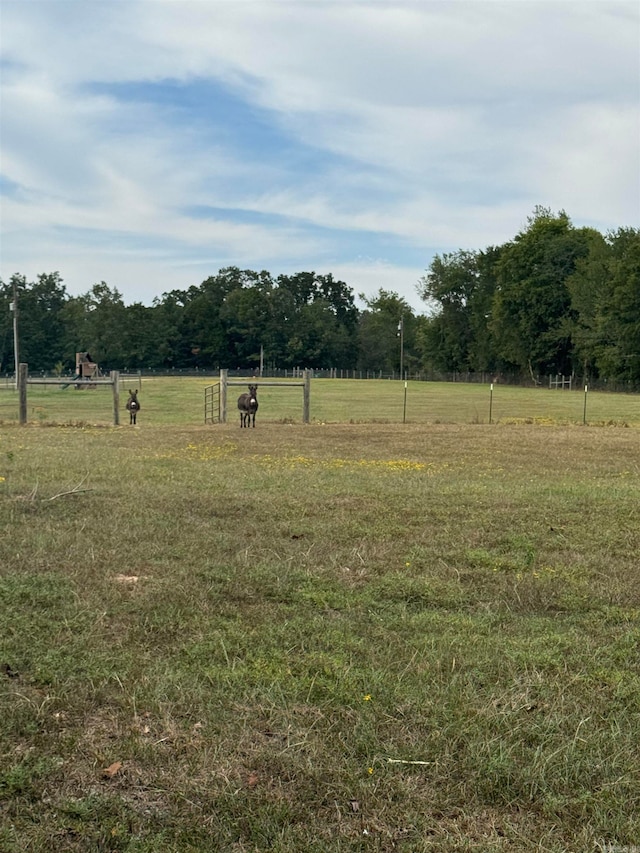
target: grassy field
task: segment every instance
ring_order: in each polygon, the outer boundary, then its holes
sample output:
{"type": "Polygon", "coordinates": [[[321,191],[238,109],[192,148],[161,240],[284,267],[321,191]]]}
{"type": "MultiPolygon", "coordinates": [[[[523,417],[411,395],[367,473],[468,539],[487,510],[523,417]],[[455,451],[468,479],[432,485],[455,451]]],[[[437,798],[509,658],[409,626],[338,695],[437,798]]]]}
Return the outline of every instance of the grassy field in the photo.
{"type": "MultiPolygon", "coordinates": [[[[584,424],[601,425],[640,426],[640,395],[589,391],[585,398],[584,388],[576,391],[523,388],[495,384],[492,392],[488,385],[460,383],[407,382],[406,396],[403,382],[386,380],[340,380],[316,379],[311,384],[311,421],[317,423],[445,423],[488,424],[491,416],[492,423],[529,422],[564,424],[584,424]]],[[[204,424],[204,388],[216,381],[215,377],[197,378],[143,377],[140,394],[144,423],[153,426],[204,424]]],[[[108,424],[113,422],[113,404],[111,388],[106,387],[77,391],[73,386],[63,389],[57,386],[28,386],[28,421],[35,423],[67,423],[108,424]]],[[[302,423],[302,389],[298,387],[274,387],[266,385],[259,389],[260,422],[302,423]]],[[[0,423],[15,423],[18,419],[18,403],[15,391],[5,389],[0,392],[0,423]]],[[[228,419],[232,424],[237,420],[236,398],[246,387],[230,386],[228,419]]],[[[124,387],[121,393],[121,422],[129,421],[124,409],[127,393],[124,387]]]]}
{"type": "MultiPolygon", "coordinates": [[[[548,398],[579,409],[576,417],[535,407],[550,392],[500,388],[494,393],[494,424],[488,425],[488,389],[409,384],[408,424],[397,423],[400,384],[349,382],[351,405],[344,408],[344,381],[312,384],[312,425],[301,425],[301,391],[263,388],[257,429],[199,425],[203,385],[143,380],[140,426],[99,426],[91,415],[62,415],[56,427],[53,408],[23,429],[5,417],[0,438],[0,850],[144,853],[351,851],[478,851],[628,851],[640,843],[640,439],[636,398],[607,398],[608,415],[593,396],[594,421],[618,425],[582,427],[581,395],[554,391],[548,398]],[[510,403],[501,415],[497,397],[510,403]]],[[[84,407],[91,394],[71,392],[84,407]]]]}

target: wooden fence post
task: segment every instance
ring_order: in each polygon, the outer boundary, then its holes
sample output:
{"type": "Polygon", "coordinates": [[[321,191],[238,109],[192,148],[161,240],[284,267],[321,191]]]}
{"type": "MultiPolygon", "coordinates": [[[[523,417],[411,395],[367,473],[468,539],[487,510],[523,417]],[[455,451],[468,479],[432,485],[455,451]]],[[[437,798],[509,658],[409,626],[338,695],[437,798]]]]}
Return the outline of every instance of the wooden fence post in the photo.
{"type": "Polygon", "coordinates": [[[227,393],[228,369],[220,369],[220,423],[227,423],[227,393]]]}
{"type": "Polygon", "coordinates": [[[19,421],[20,425],[25,425],[27,422],[27,389],[28,367],[28,363],[20,363],[19,366],[17,381],[19,394],[19,421]]]}
{"type": "Polygon", "coordinates": [[[305,368],[304,373],[303,400],[303,423],[309,424],[310,420],[310,389],[311,371],[305,368]]]}
{"type": "Polygon", "coordinates": [[[119,371],[110,371],[110,377],[112,382],[113,394],[113,411],[114,425],[119,425],[119,371]]]}
{"type": "MultiPolygon", "coordinates": [[[[311,369],[303,369],[297,369],[298,378],[303,377],[303,382],[259,382],[257,387],[267,386],[282,387],[301,387],[303,390],[303,423],[310,424],[310,398],[311,380],[313,372],[311,369]]],[[[241,386],[246,387],[242,381],[228,381],[228,371],[224,369],[220,369],[220,423],[226,423],[227,417],[227,395],[229,386],[241,386]]]]}

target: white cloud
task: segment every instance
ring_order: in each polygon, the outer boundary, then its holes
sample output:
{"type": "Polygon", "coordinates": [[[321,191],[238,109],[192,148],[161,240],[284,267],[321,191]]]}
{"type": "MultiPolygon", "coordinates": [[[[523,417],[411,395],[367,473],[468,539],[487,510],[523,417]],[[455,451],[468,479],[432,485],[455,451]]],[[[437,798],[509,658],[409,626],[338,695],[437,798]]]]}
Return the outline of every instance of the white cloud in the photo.
{"type": "Polygon", "coordinates": [[[189,285],[229,264],[281,272],[297,268],[333,271],[357,290],[383,286],[415,302],[414,286],[434,252],[494,245],[512,237],[538,202],[566,210],[575,222],[605,229],[640,223],[639,105],[640,99],[639,12],[634,2],[367,2],[308,2],[181,0],[76,3],[65,0],[8,1],[3,5],[2,172],[16,190],[2,199],[2,274],[56,269],[80,291],[101,278],[120,288],[130,300],[150,297],[146,281],[158,283],[156,292],[189,285]],[[226,88],[230,97],[243,100],[243,112],[227,117],[207,102],[179,109],[147,96],[170,80],[181,81],[186,89],[205,80],[226,88]],[[283,150],[269,150],[252,117],[271,127],[283,150]],[[192,212],[204,206],[217,210],[208,219],[192,212]],[[115,84],[146,85],[144,90],[112,88],[115,84]],[[425,259],[416,277],[415,257],[422,251],[425,259]],[[235,136],[221,132],[232,121],[235,136]]]}
{"type": "MultiPolygon", "coordinates": [[[[411,267],[403,267],[390,264],[382,260],[370,259],[358,259],[353,262],[342,264],[338,263],[331,266],[331,271],[336,279],[345,281],[352,287],[357,297],[363,294],[368,297],[374,296],[381,290],[397,293],[401,297],[413,308],[416,313],[425,313],[426,305],[420,298],[417,291],[418,282],[426,272],[425,268],[415,266],[411,267]]],[[[361,300],[356,299],[361,308],[365,307],[361,300]]]]}
{"type": "Polygon", "coordinates": [[[596,102],[575,107],[568,111],[567,121],[562,134],[555,133],[539,159],[542,192],[553,206],[566,208],[567,212],[580,211],[582,218],[598,223],[616,223],[620,225],[640,225],[640,105],[614,109],[609,104],[596,102]]]}

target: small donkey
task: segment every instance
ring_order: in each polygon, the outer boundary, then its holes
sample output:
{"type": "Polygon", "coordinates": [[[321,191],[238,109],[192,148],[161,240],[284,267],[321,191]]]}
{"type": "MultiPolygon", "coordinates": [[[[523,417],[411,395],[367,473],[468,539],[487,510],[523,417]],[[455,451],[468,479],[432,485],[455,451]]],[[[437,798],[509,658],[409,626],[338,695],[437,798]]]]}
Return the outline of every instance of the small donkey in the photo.
{"type": "Polygon", "coordinates": [[[138,391],[129,390],[129,397],[126,403],[126,408],[130,414],[130,425],[136,425],[137,414],[141,408],[137,397],[138,391]]]}
{"type": "Polygon", "coordinates": [[[258,408],[257,391],[257,385],[249,385],[249,393],[244,393],[239,396],[237,404],[240,414],[240,427],[255,427],[255,416],[258,408]]]}

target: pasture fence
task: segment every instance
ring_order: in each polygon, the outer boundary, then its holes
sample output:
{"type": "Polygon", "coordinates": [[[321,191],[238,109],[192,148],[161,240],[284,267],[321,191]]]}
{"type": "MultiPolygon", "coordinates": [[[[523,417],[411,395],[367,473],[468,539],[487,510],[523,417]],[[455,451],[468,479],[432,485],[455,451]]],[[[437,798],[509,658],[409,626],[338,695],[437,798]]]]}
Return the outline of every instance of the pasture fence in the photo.
{"type": "Polygon", "coordinates": [[[109,378],[92,378],[88,381],[80,380],[73,383],[65,383],[59,379],[36,377],[29,377],[28,370],[28,364],[20,362],[18,374],[19,420],[20,425],[26,425],[28,409],[28,385],[52,385],[60,387],[66,387],[70,384],[74,384],[77,389],[100,386],[111,386],[113,394],[113,425],[119,425],[119,371],[111,371],[109,378]]]}
{"type": "MultiPolygon", "coordinates": [[[[619,378],[611,379],[582,375],[545,374],[532,378],[530,374],[508,373],[497,371],[442,371],[430,369],[406,369],[401,376],[400,371],[308,367],[278,368],[270,364],[261,371],[255,368],[229,368],[227,372],[229,377],[239,378],[244,377],[261,379],[274,378],[302,380],[307,369],[313,379],[386,380],[424,382],[459,383],[477,385],[487,385],[492,382],[503,386],[533,388],[562,388],[579,392],[585,383],[593,390],[617,393],[640,393],[640,380],[619,378]]],[[[219,368],[184,367],[134,370],[118,368],[122,385],[135,382],[140,390],[143,377],[189,377],[214,378],[219,376],[219,368]]],[[[15,372],[0,373],[0,391],[16,391],[15,372]]],[[[73,374],[48,371],[37,371],[42,378],[55,377],[62,380],[73,374]]]]}
{"type": "MultiPolygon", "coordinates": [[[[310,421],[310,404],[311,370],[303,370],[302,382],[292,382],[280,381],[274,382],[254,380],[259,389],[262,385],[281,388],[286,387],[301,387],[303,391],[303,410],[302,421],[307,425],[310,421]]],[[[221,369],[219,387],[219,423],[227,423],[227,390],[229,386],[245,387],[247,382],[228,380],[228,369],[221,369]]],[[[205,389],[205,423],[207,423],[207,391],[214,387],[209,385],[209,389],[205,389]]],[[[214,390],[210,390],[210,402],[215,395],[214,390]]]]}
{"type": "Polygon", "coordinates": [[[556,374],[555,376],[549,375],[549,389],[565,389],[572,390],[573,378],[572,376],[565,376],[560,374],[556,374]]]}
{"type": "Polygon", "coordinates": [[[138,370],[137,372],[120,372],[119,374],[120,390],[128,389],[136,386],[138,391],[141,390],[142,384],[142,371],[138,370]]]}

